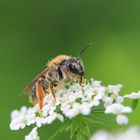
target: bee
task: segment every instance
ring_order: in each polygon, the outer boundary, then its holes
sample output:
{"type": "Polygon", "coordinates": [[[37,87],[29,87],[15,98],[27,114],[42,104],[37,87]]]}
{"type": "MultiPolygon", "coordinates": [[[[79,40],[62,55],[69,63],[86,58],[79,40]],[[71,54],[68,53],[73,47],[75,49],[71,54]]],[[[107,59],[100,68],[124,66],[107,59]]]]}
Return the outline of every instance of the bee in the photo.
{"type": "Polygon", "coordinates": [[[46,89],[52,96],[52,98],[55,102],[56,100],[55,92],[54,88],[58,86],[58,84],[62,81],[70,81],[74,78],[76,77],[79,81],[80,85],[82,84],[84,73],[85,72],[84,69],[83,60],[82,62],[81,56],[86,49],[92,45],[90,44],[89,44],[84,48],[83,48],[79,56],[75,57],[70,56],[66,55],[59,55],[54,58],[50,61],[48,63],[46,68],[38,75],[34,78],[34,80],[24,89],[28,90],[29,95],[29,99],[32,104],[34,104],[38,103],[39,105],[40,110],[42,111],[43,103],[44,98],[46,93],[46,89]]]}

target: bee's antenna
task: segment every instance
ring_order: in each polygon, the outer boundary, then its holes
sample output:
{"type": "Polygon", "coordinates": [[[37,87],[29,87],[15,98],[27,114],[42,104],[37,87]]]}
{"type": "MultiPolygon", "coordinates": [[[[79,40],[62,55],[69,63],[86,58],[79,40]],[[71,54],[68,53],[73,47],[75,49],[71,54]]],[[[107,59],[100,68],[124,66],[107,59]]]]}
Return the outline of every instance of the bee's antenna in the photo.
{"type": "Polygon", "coordinates": [[[81,50],[79,57],[81,57],[81,56],[85,51],[87,49],[92,46],[92,42],[91,42],[81,50]]]}

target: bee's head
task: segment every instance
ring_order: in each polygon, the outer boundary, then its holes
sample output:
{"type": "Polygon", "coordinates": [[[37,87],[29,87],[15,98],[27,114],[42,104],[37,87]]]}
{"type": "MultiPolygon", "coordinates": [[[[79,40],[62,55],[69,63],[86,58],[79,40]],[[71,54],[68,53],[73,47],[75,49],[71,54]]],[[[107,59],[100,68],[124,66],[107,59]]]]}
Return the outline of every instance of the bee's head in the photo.
{"type": "Polygon", "coordinates": [[[65,63],[68,68],[70,71],[71,72],[74,74],[80,75],[83,76],[84,74],[84,68],[82,59],[79,57],[72,57],[68,59],[68,61],[67,59],[65,63]]]}
{"type": "Polygon", "coordinates": [[[65,61],[65,64],[72,73],[75,74],[82,76],[84,75],[84,69],[83,62],[81,58],[81,56],[85,51],[85,50],[91,46],[92,44],[93,43],[89,43],[87,46],[82,49],[79,56],[77,57],[72,57],[65,61]]]}

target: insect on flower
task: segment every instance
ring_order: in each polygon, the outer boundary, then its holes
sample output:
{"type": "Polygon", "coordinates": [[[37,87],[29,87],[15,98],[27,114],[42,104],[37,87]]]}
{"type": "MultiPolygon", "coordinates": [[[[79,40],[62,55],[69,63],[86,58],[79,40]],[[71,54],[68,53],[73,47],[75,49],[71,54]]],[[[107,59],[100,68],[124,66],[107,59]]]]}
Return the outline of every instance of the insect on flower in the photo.
{"type": "Polygon", "coordinates": [[[55,101],[56,101],[55,92],[55,87],[59,87],[58,86],[61,81],[67,82],[65,81],[70,81],[74,78],[78,79],[80,84],[82,84],[84,72],[83,60],[82,62],[81,56],[86,49],[91,46],[91,43],[84,48],[82,50],[79,56],[75,57],[64,55],[59,55],[50,61],[49,61],[47,66],[44,71],[43,71],[38,75],[37,75],[31,83],[25,88],[28,92],[29,94],[29,98],[30,102],[34,104],[38,103],[39,105],[40,110],[42,110],[43,104],[43,100],[47,91],[51,94],[54,100],[55,101]]]}

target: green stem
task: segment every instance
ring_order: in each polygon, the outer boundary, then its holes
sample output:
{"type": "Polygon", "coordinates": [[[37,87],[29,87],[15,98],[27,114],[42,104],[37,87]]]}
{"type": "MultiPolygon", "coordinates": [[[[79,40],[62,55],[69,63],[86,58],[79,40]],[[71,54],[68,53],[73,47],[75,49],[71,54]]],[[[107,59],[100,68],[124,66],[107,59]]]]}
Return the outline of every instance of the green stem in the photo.
{"type": "Polygon", "coordinates": [[[53,140],[55,136],[56,137],[58,134],[59,132],[60,134],[60,129],[59,129],[47,140],[53,140]]]}
{"type": "Polygon", "coordinates": [[[84,119],[91,123],[96,124],[94,123],[99,124],[105,124],[103,122],[98,120],[99,121],[95,121],[90,118],[86,117],[83,117],[84,119]]]}

